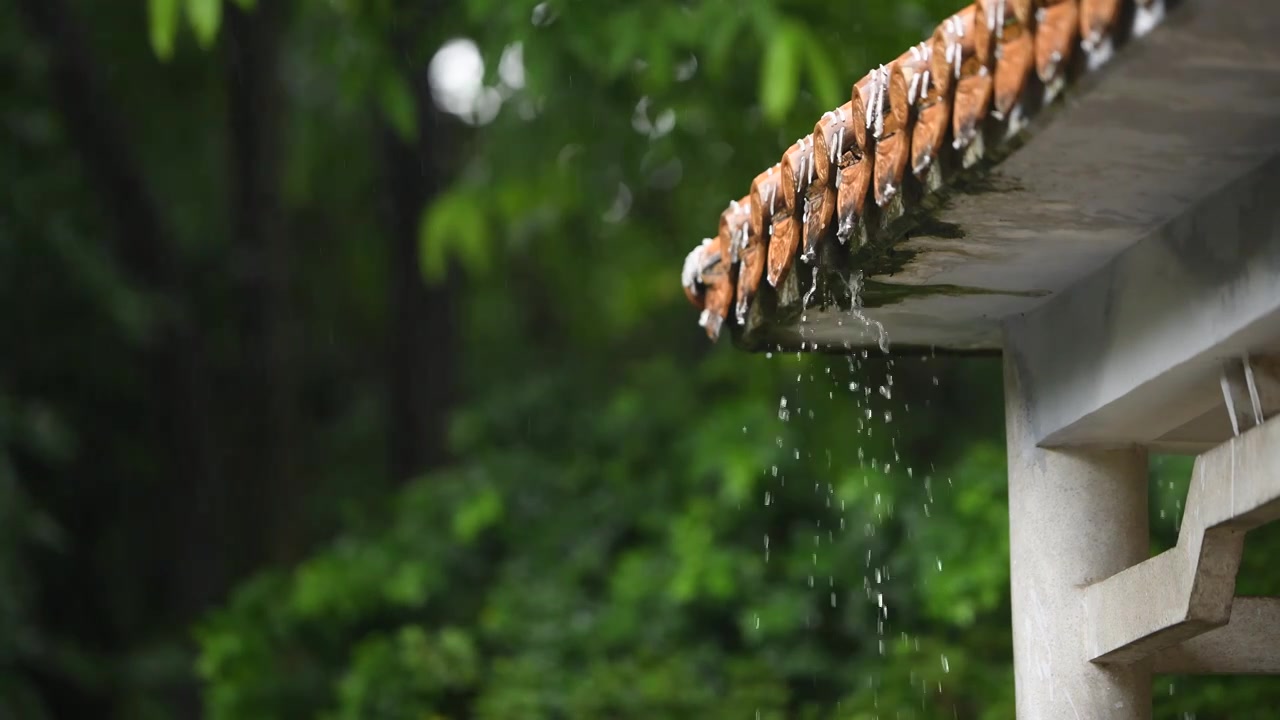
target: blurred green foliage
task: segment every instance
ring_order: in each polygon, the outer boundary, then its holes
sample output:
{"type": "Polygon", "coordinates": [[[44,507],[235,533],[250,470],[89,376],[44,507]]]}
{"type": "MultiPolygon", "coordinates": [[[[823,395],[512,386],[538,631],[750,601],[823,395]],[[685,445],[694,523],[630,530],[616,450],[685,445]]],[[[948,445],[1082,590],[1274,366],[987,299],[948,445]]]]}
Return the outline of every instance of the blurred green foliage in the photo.
{"type": "MultiPolygon", "coordinates": [[[[171,230],[178,288],[143,283],[106,239],[114,210],[90,182],[54,92],[58,52],[7,9],[0,9],[0,66],[16,81],[3,89],[0,222],[0,309],[12,346],[0,363],[0,717],[85,716],[67,693],[93,701],[91,716],[181,717],[183,687],[197,676],[203,710],[211,718],[1012,718],[1005,485],[998,361],[935,358],[753,356],[705,345],[676,284],[680,260],[754,175],[844,95],[851,80],[926,34],[957,0],[836,3],[815,0],[331,2],[152,0],[143,5],[72,3],[103,63],[106,90],[118,103],[171,230]],[[278,172],[268,192],[280,201],[293,246],[288,373],[301,416],[289,515],[254,515],[277,480],[259,446],[257,385],[246,385],[242,321],[262,313],[242,281],[256,266],[234,232],[229,95],[247,82],[230,22],[277,12],[278,172]],[[445,457],[403,486],[388,471],[384,345],[414,328],[393,323],[385,290],[395,282],[385,205],[398,188],[384,173],[380,131],[452,157],[415,170],[441,185],[414,214],[415,272],[450,301],[457,328],[432,338],[455,358],[445,457]],[[215,383],[210,423],[222,438],[233,516],[191,547],[189,456],[159,443],[166,422],[139,360],[184,320],[198,326],[215,383]],[[443,124],[423,111],[431,55],[453,37],[473,38],[485,61],[485,85],[502,108],[443,124]],[[175,599],[184,585],[156,568],[205,572],[191,549],[209,549],[237,582],[210,613],[175,599]],[[521,74],[502,77],[500,59],[519,55],[521,74]],[[263,517],[303,528],[259,527],[263,517]]],[[[1161,680],[1157,717],[1262,717],[1280,694],[1263,681],[1161,680]]],[[[1154,549],[1173,539],[1189,466],[1166,458],[1152,465],[1154,549]]],[[[1264,592],[1273,533],[1252,540],[1243,576],[1264,592]]]]}

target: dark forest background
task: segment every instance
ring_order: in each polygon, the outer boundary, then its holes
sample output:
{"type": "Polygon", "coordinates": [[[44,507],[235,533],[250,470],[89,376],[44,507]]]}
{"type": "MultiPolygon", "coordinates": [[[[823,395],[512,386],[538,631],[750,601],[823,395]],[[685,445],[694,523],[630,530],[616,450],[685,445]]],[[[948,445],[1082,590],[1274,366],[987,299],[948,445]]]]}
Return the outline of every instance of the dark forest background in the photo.
{"type": "MultiPolygon", "coordinates": [[[[1012,718],[1005,487],[998,359],[756,356],[706,344],[677,284],[683,254],[714,228],[720,211],[871,66],[916,41],[959,4],[953,0],[705,0],[311,0],[0,1],[0,609],[0,718],[1012,718]]],[[[1161,679],[1158,717],[1267,717],[1280,698],[1274,681],[1161,679]]],[[[1153,548],[1173,540],[1189,461],[1156,458],[1152,478],[1153,548]]],[[[1240,592],[1276,591],[1265,558],[1280,542],[1274,532],[1250,541],[1240,592]]]]}

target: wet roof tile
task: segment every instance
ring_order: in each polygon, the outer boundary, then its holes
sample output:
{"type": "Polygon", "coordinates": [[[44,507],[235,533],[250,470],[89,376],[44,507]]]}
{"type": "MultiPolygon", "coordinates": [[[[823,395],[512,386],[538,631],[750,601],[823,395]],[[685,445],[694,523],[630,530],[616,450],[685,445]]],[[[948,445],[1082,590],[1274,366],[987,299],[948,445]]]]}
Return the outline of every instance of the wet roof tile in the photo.
{"type": "Polygon", "coordinates": [[[849,101],[820,117],[812,132],[788,147],[780,162],[755,177],[745,198],[733,201],[721,216],[718,233],[700,244],[686,258],[682,280],[688,298],[702,312],[700,323],[714,340],[726,323],[743,327],[764,283],[776,288],[801,264],[814,264],[821,249],[848,254],[871,243],[890,244],[905,231],[897,219],[928,207],[930,196],[1013,137],[1071,82],[1105,63],[1119,45],[1152,29],[1164,15],[1165,0],[979,0],[944,20],[930,37],[853,83],[849,101]]]}

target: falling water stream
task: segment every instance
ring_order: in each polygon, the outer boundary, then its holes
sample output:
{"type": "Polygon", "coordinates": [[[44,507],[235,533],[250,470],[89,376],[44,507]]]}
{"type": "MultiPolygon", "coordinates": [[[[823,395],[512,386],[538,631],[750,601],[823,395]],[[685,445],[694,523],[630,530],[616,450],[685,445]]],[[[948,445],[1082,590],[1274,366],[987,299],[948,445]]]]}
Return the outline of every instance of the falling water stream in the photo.
{"type": "MultiPolygon", "coordinates": [[[[862,276],[856,275],[848,282],[853,303],[838,322],[865,329],[872,348],[857,348],[846,342],[843,361],[821,367],[801,352],[783,354],[781,346],[765,356],[796,371],[785,370],[788,387],[778,399],[777,414],[780,429],[773,441],[782,456],[765,469],[766,483],[760,502],[778,513],[780,504],[803,502],[797,493],[814,493],[807,503],[817,501],[809,532],[780,538],[763,535],[763,561],[767,564],[780,553],[798,552],[795,542],[809,543],[806,551],[809,568],[802,581],[811,594],[803,624],[811,632],[826,632],[825,624],[875,623],[875,653],[885,658],[897,641],[908,651],[920,651],[919,640],[895,628],[892,608],[898,592],[888,551],[893,540],[876,537],[895,513],[895,483],[921,483],[924,517],[931,517],[935,487],[931,474],[918,475],[913,466],[902,458],[899,428],[911,411],[908,394],[895,387],[895,360],[890,354],[890,337],[882,324],[862,311],[862,276]],[[803,440],[824,422],[824,402],[833,418],[846,416],[850,401],[857,415],[847,437],[852,446],[838,449],[846,452],[856,446],[856,469],[833,464],[833,447],[805,448],[803,440]],[[863,548],[853,564],[838,556],[855,544],[863,548]],[[845,484],[861,482],[862,492],[852,492],[845,484]],[[861,564],[861,579],[847,576],[861,564]]],[[[803,297],[799,330],[801,350],[823,350],[806,331],[817,282],[803,297]]],[[[864,680],[871,691],[873,707],[855,710],[877,713],[882,679],[878,671],[870,671],[864,680]]],[[[922,708],[929,692],[943,693],[941,681],[930,686],[912,675],[911,683],[921,695],[922,708]]],[[[950,673],[952,661],[943,653],[935,659],[944,674],[950,673]]],[[[751,622],[756,631],[767,631],[758,611],[751,622]]],[[[937,555],[934,572],[943,573],[943,559],[937,555]]]]}
{"type": "MultiPolygon", "coordinates": [[[[762,559],[771,582],[796,583],[808,597],[798,616],[785,621],[799,623],[814,639],[833,633],[855,638],[862,658],[882,658],[881,664],[860,660],[858,677],[842,678],[836,697],[836,717],[910,718],[963,716],[947,698],[947,682],[967,677],[961,651],[918,622],[919,612],[900,614],[894,610],[908,597],[918,604],[935,578],[952,585],[969,581],[949,578],[945,538],[935,548],[910,530],[936,524],[939,500],[952,509],[955,501],[942,498],[953,490],[952,477],[937,472],[928,458],[913,458],[901,429],[912,420],[912,402],[927,408],[936,400],[941,381],[929,368],[933,355],[895,360],[886,328],[863,309],[861,275],[849,279],[850,307],[843,311],[821,308],[828,321],[835,312],[838,326],[863,329],[862,342],[845,342],[842,353],[828,355],[808,323],[820,293],[816,284],[804,294],[798,331],[800,351],[787,353],[779,345],[765,356],[784,377],[776,408],[777,430],[768,434],[773,456],[761,471],[764,477],[759,498],[766,512],[762,559]],[[910,657],[910,677],[902,677],[902,657],[910,657]],[[903,697],[915,697],[915,709],[902,710],[903,697]],[[900,516],[905,502],[916,525],[900,516]],[[786,519],[781,535],[773,518],[786,519]]],[[[1152,508],[1154,526],[1178,532],[1186,489],[1187,469],[1160,470],[1165,458],[1155,464],[1159,502],[1152,508]]],[[[769,643],[771,614],[756,606],[746,627],[769,643]]],[[[1182,680],[1168,677],[1157,684],[1159,694],[1173,695],[1182,680]]]]}

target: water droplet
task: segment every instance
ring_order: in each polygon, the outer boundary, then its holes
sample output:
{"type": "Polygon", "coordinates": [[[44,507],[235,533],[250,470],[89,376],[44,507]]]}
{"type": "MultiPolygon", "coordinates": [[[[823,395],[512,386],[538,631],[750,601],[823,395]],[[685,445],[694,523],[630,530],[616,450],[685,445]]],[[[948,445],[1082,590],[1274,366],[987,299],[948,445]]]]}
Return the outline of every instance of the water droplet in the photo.
{"type": "Polygon", "coordinates": [[[691,54],[687,60],[677,65],[675,75],[677,82],[684,82],[692,78],[698,69],[698,61],[695,55],[691,54]]]}
{"type": "Polygon", "coordinates": [[[556,18],[548,2],[539,2],[533,9],[531,19],[532,24],[536,26],[545,26],[551,24],[556,18]]]}

